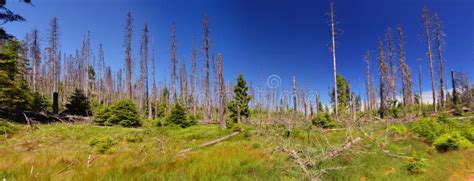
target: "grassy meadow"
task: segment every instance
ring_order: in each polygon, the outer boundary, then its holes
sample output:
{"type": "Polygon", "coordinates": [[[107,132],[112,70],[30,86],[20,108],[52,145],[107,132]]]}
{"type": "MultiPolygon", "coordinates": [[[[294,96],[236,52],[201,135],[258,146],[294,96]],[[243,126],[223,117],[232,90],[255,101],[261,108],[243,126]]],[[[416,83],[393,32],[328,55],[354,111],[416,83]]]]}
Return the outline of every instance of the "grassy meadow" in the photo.
{"type": "MultiPolygon", "coordinates": [[[[216,125],[199,125],[186,128],[170,127],[150,127],[134,128],[112,127],[78,124],[65,124],[61,123],[40,125],[33,127],[17,124],[5,123],[15,130],[0,137],[0,178],[6,180],[177,180],[303,180],[307,179],[301,170],[286,153],[276,151],[276,147],[284,143],[296,150],[303,147],[322,149],[328,148],[329,144],[335,147],[343,144],[346,136],[345,130],[323,131],[314,127],[295,127],[289,137],[285,137],[285,128],[267,125],[244,125],[244,131],[236,136],[211,146],[194,149],[184,154],[177,154],[181,150],[192,147],[232,133],[232,129],[222,130],[216,125]]],[[[437,151],[428,143],[410,130],[405,129],[407,124],[395,124],[387,127],[382,122],[363,126],[363,129],[351,130],[351,137],[362,137],[362,142],[338,157],[318,164],[310,169],[320,169],[340,166],[345,168],[326,171],[322,178],[326,180],[466,180],[474,176],[474,150],[470,148],[455,150],[443,153],[437,151]],[[415,173],[408,171],[413,156],[423,160],[422,170],[415,173]],[[396,156],[386,154],[381,150],[388,150],[396,156]]],[[[472,120],[461,120],[465,125],[472,126],[472,120]]]]}

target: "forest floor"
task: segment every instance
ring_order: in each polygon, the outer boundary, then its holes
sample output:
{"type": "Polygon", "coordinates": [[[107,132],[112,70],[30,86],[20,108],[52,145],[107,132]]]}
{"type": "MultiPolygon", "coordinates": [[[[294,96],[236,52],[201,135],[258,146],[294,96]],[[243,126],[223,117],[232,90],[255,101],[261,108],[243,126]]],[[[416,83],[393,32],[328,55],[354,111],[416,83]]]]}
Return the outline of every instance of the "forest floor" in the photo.
{"type": "MultiPolygon", "coordinates": [[[[9,135],[0,135],[0,179],[9,180],[305,180],[305,176],[301,169],[287,153],[274,151],[284,143],[323,149],[328,144],[335,147],[342,145],[347,137],[346,132],[337,130],[324,132],[314,127],[293,129],[289,137],[284,137],[286,128],[272,125],[246,125],[242,133],[211,146],[197,148],[182,154],[178,154],[182,150],[195,147],[203,143],[231,134],[233,130],[221,130],[217,125],[199,125],[183,129],[170,127],[144,128],[104,127],[89,125],[56,123],[52,124],[38,125],[34,128],[18,124],[13,125],[19,130],[9,135]]],[[[384,123],[375,123],[363,127],[371,132],[364,135],[362,130],[353,130],[352,136],[362,138],[361,143],[346,151],[342,155],[311,168],[316,169],[344,166],[343,169],[329,170],[322,177],[328,180],[468,180],[474,176],[474,149],[464,149],[440,153],[430,145],[410,131],[388,132],[384,123]],[[411,156],[426,159],[426,166],[421,173],[410,173],[406,168],[411,156]],[[383,151],[389,151],[390,155],[383,151]]]]}

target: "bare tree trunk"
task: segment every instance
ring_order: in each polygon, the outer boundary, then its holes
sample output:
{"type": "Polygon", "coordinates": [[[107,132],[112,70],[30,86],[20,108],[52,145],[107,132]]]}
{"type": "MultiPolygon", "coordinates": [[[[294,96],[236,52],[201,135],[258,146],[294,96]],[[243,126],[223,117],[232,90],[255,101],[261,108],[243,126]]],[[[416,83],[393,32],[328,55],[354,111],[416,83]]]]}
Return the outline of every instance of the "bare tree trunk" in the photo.
{"type": "Polygon", "coordinates": [[[336,66],[336,45],[335,38],[336,34],[334,16],[333,1],[331,0],[330,5],[330,10],[331,28],[332,45],[331,49],[333,61],[333,67],[334,85],[334,96],[335,116],[337,122],[338,116],[338,103],[337,86],[336,73],[337,75],[336,66]]]}
{"type": "Polygon", "coordinates": [[[148,68],[148,61],[149,51],[148,47],[149,41],[148,32],[149,32],[147,23],[144,26],[142,38],[141,43],[141,58],[140,56],[141,64],[141,79],[143,82],[143,90],[142,92],[144,95],[142,99],[142,102],[147,104],[148,110],[148,119],[152,119],[153,118],[152,113],[152,108],[151,101],[149,95],[149,89],[148,68]]]}
{"type": "Polygon", "coordinates": [[[379,38],[378,44],[379,58],[378,56],[379,62],[380,82],[380,104],[379,113],[381,118],[383,119],[384,117],[386,101],[386,93],[387,87],[386,89],[387,73],[387,66],[385,60],[384,48],[383,41],[379,38]]]}
{"type": "Polygon", "coordinates": [[[386,35],[387,47],[388,53],[387,51],[388,63],[389,63],[388,68],[388,73],[387,77],[388,81],[388,88],[387,97],[390,97],[390,99],[395,100],[396,98],[396,72],[394,60],[394,48],[392,34],[390,26],[387,30],[386,35]]]}
{"type": "Polygon", "coordinates": [[[373,108],[371,102],[372,104],[371,88],[372,90],[371,82],[370,61],[371,57],[370,56],[370,50],[367,50],[367,52],[364,58],[366,65],[366,89],[367,95],[368,109],[371,110],[373,108]]]}
{"type": "Polygon", "coordinates": [[[218,56],[218,66],[219,72],[218,70],[219,81],[218,81],[220,89],[220,100],[219,98],[220,104],[219,108],[220,112],[220,126],[223,130],[224,129],[227,127],[225,119],[225,104],[226,106],[225,88],[223,74],[222,56],[223,55],[219,53],[218,56]]]}
{"type": "MultiPolygon", "coordinates": [[[[152,95],[152,99],[156,104],[157,98],[157,93],[156,76],[156,70],[155,63],[156,65],[155,52],[155,48],[153,43],[152,58],[152,76],[153,80],[152,95]]],[[[153,118],[156,118],[157,116],[157,112],[155,109],[153,116],[153,118]]]]}
{"type": "Polygon", "coordinates": [[[204,84],[205,88],[205,98],[204,102],[205,110],[205,119],[209,119],[210,117],[211,112],[210,97],[210,86],[209,73],[210,55],[209,51],[210,47],[209,32],[209,26],[208,17],[209,16],[205,15],[203,23],[204,29],[204,35],[203,39],[204,39],[203,45],[203,49],[205,54],[205,62],[206,60],[205,67],[205,80],[204,84]]]}
{"type": "Polygon", "coordinates": [[[458,94],[456,88],[455,74],[454,70],[451,70],[452,85],[453,93],[453,102],[454,106],[458,106],[457,105],[459,101],[458,100],[458,94]]]}
{"type": "Polygon", "coordinates": [[[431,26],[430,19],[428,11],[428,7],[424,6],[422,12],[423,19],[426,33],[427,54],[428,56],[430,71],[431,82],[433,101],[433,108],[434,112],[437,112],[436,94],[436,90],[434,78],[435,77],[434,73],[433,60],[433,55],[431,45],[431,32],[430,34],[431,26]]]}
{"type": "Polygon", "coordinates": [[[404,40],[404,36],[401,25],[400,24],[397,28],[399,40],[399,58],[400,66],[402,77],[402,91],[404,107],[411,107],[413,103],[412,100],[413,100],[412,95],[412,82],[411,71],[409,67],[405,62],[405,57],[404,40]]]}
{"type": "Polygon", "coordinates": [[[132,84],[132,57],[131,52],[132,54],[132,48],[131,44],[132,40],[132,16],[131,12],[128,12],[126,22],[126,34],[124,43],[125,49],[125,61],[126,73],[126,77],[127,91],[128,97],[131,101],[133,99],[132,84]]]}
{"type": "Polygon", "coordinates": [[[418,75],[419,91],[419,100],[420,98],[419,102],[420,110],[423,103],[422,86],[422,73],[421,64],[422,60],[420,58],[419,60],[420,62],[418,68],[418,75]]]}
{"type": "Polygon", "coordinates": [[[39,33],[37,29],[34,29],[32,33],[32,40],[30,49],[32,61],[32,73],[33,91],[36,92],[37,92],[38,82],[38,71],[41,61],[41,55],[40,46],[39,33]]]}
{"type": "Polygon", "coordinates": [[[175,22],[173,22],[172,27],[172,33],[170,49],[171,53],[171,77],[171,89],[172,99],[174,102],[175,104],[177,101],[177,89],[176,85],[177,75],[177,66],[178,62],[177,51],[177,47],[176,30],[176,26],[175,22]]]}
{"type": "Polygon", "coordinates": [[[198,97],[197,90],[197,83],[198,79],[197,66],[197,48],[195,47],[195,43],[193,43],[192,52],[192,60],[191,58],[192,64],[192,80],[191,85],[192,83],[191,89],[193,101],[193,115],[196,116],[197,112],[198,97]]]}
{"type": "Polygon", "coordinates": [[[297,94],[296,83],[296,79],[294,75],[293,78],[293,102],[294,106],[293,110],[294,108],[294,113],[297,113],[298,109],[297,108],[297,94]]]}
{"type": "Polygon", "coordinates": [[[437,49],[438,57],[439,69],[440,89],[440,105],[443,109],[445,106],[445,86],[443,72],[444,74],[443,65],[443,57],[442,53],[444,48],[444,35],[439,17],[437,13],[435,13],[434,18],[435,34],[435,38],[437,49]]]}

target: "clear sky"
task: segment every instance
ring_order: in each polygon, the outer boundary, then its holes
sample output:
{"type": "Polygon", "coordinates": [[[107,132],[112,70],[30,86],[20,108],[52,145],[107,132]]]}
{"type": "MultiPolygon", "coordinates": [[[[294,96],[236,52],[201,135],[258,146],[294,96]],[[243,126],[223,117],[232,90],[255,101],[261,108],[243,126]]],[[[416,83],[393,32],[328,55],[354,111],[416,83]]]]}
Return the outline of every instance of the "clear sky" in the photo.
{"type": "MultiPolygon", "coordinates": [[[[184,58],[189,62],[192,42],[196,40],[197,46],[202,47],[202,20],[205,13],[209,14],[212,44],[211,51],[215,53],[222,52],[223,58],[225,80],[234,80],[239,73],[243,73],[248,80],[253,82],[266,81],[267,77],[274,74],[281,78],[281,87],[290,89],[292,76],[296,76],[299,85],[306,90],[320,91],[324,102],[328,100],[327,94],[332,82],[332,61],[328,47],[330,40],[330,29],[328,21],[329,0],[102,0],[33,0],[34,6],[22,4],[14,0],[8,0],[7,7],[25,17],[28,21],[20,23],[8,23],[3,25],[7,32],[21,38],[35,27],[41,31],[43,40],[46,40],[46,31],[51,18],[55,16],[59,19],[60,33],[60,46],[63,52],[72,53],[81,46],[83,35],[90,29],[93,52],[97,54],[99,43],[104,43],[106,63],[116,70],[124,65],[124,53],[123,42],[126,12],[132,11],[134,20],[134,60],[138,58],[138,41],[145,23],[149,24],[150,34],[155,43],[158,72],[156,76],[159,80],[169,79],[169,50],[171,22],[176,22],[177,28],[178,50],[180,61],[184,58]]],[[[336,20],[342,32],[337,41],[337,64],[338,72],[348,79],[357,93],[365,97],[363,90],[365,78],[365,68],[363,57],[368,48],[375,54],[377,36],[382,36],[389,26],[394,30],[399,23],[404,27],[406,42],[407,60],[412,69],[413,78],[417,81],[418,57],[423,59],[424,90],[430,90],[429,77],[421,17],[422,6],[426,4],[432,13],[436,12],[440,15],[446,36],[445,63],[445,75],[449,81],[449,69],[461,70],[473,74],[474,64],[473,24],[474,0],[335,0],[336,20]]],[[[204,59],[201,53],[198,66],[202,67],[204,59]]],[[[415,82],[414,91],[418,91],[418,86],[415,82]]],[[[376,76],[374,59],[373,71],[376,76]]],[[[451,84],[447,81],[449,89],[451,84]]]]}

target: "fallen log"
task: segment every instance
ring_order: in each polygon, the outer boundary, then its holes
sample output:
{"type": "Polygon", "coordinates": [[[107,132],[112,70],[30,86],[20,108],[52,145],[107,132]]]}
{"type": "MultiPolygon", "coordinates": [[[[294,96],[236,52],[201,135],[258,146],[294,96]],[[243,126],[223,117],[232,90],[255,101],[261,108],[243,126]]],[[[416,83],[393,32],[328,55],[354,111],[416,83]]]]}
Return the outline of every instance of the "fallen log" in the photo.
{"type": "Polygon", "coordinates": [[[345,151],[349,149],[353,146],[359,143],[362,139],[359,137],[357,137],[357,138],[351,141],[347,142],[341,147],[340,148],[329,152],[321,156],[320,155],[321,160],[325,160],[333,158],[339,155],[345,151]]]}
{"type": "Polygon", "coordinates": [[[233,132],[233,133],[228,135],[212,141],[204,143],[195,147],[188,148],[180,151],[180,152],[177,153],[179,154],[183,154],[188,152],[192,150],[193,149],[200,148],[213,145],[225,140],[234,136],[242,132],[240,131],[235,131],[237,132],[233,132]]]}

